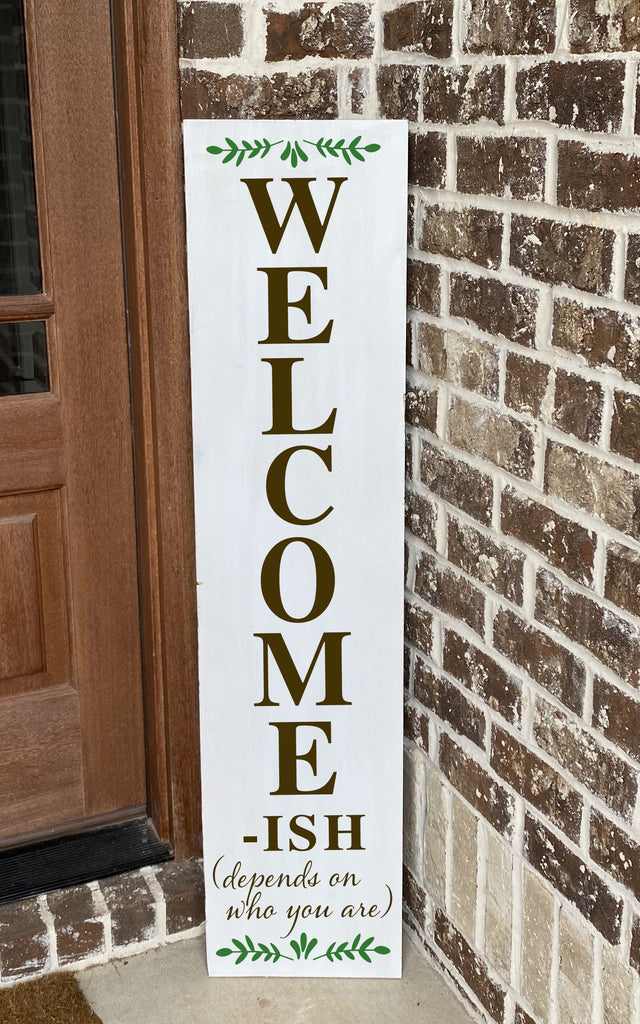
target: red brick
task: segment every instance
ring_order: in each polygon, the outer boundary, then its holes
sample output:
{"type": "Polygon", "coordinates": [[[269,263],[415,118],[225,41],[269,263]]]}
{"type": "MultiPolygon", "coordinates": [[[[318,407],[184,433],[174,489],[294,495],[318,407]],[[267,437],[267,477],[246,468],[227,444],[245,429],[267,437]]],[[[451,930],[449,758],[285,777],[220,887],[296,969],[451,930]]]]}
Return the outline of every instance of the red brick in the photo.
{"type": "Polygon", "coordinates": [[[626,51],[638,49],[640,45],[640,21],[636,4],[631,0],[618,0],[604,5],[595,0],[571,0],[569,25],[571,51],[575,53],[589,53],[603,51],[626,51]]]}
{"type": "Polygon", "coordinates": [[[520,725],[522,699],[521,684],[492,659],[457,633],[446,628],[444,637],[443,658],[443,666],[446,671],[479,697],[491,708],[513,724],[520,725]]]}
{"type": "Polygon", "coordinates": [[[48,893],[47,902],[54,919],[58,961],[63,966],[97,955],[105,951],[104,923],[95,910],[92,893],[87,885],[81,885],[74,888],[48,893]]]}
{"type": "Polygon", "coordinates": [[[544,172],[546,156],[546,143],[542,138],[502,137],[459,137],[457,141],[457,185],[459,191],[476,194],[504,196],[508,198],[541,201],[544,197],[544,172]]]}
{"type": "Polygon", "coordinates": [[[413,875],[405,865],[403,868],[403,900],[416,921],[420,926],[424,926],[424,922],[426,906],[426,894],[413,875]]]}
{"type": "Polygon", "coordinates": [[[457,507],[485,525],[491,524],[493,498],[493,483],[490,476],[470,466],[462,460],[454,457],[422,440],[421,445],[421,466],[420,475],[422,483],[437,496],[457,507]]]}
{"type": "Polygon", "coordinates": [[[0,906],[0,969],[3,982],[16,980],[43,971],[49,961],[49,944],[47,928],[41,917],[36,899],[29,899],[6,904],[0,906]]]}
{"type": "Polygon", "coordinates": [[[436,912],[434,937],[437,944],[475,994],[478,999],[491,1015],[493,1019],[501,1023],[504,1019],[505,990],[490,977],[487,965],[471,947],[442,911],[438,909],[436,912]]]}
{"type": "Polygon", "coordinates": [[[198,2],[180,3],[178,8],[180,56],[191,59],[228,57],[240,55],[243,45],[243,28],[242,9],[240,5],[228,3],[208,2],[198,2]]]}
{"type": "Polygon", "coordinates": [[[593,860],[613,878],[632,892],[636,899],[640,898],[640,845],[616,824],[594,809],[591,813],[590,838],[590,854],[593,860]]]}
{"type": "Polygon", "coordinates": [[[459,522],[450,516],[448,520],[448,560],[468,574],[515,603],[521,604],[523,595],[523,575],[524,555],[519,551],[496,541],[469,525],[459,522]]]}
{"type": "Polygon", "coordinates": [[[407,432],[405,436],[405,476],[408,480],[412,478],[412,459],[413,439],[412,435],[407,432]]]}
{"type": "MultiPolygon", "coordinates": [[[[181,93],[182,115],[184,119],[195,118],[316,119],[333,119],[338,116],[337,101],[337,75],[335,69],[316,69],[289,75],[281,72],[269,76],[229,74],[224,76],[213,72],[188,68],[181,72],[181,93]]],[[[215,136],[215,125],[211,131],[215,136]]]]}
{"type": "Polygon", "coordinates": [[[444,188],[446,181],[446,136],[439,132],[409,133],[409,182],[422,187],[439,188],[444,188]]]}
{"type": "Polygon", "coordinates": [[[640,701],[597,675],[593,683],[593,727],[601,732],[607,739],[636,760],[640,762],[640,701]]]}
{"type": "MultiPolygon", "coordinates": [[[[640,305],[640,234],[633,234],[628,237],[625,285],[625,298],[636,305],[640,305]]],[[[640,78],[639,80],[638,96],[640,97],[640,78]]],[[[639,133],[640,126],[640,122],[635,132],[639,133]]],[[[638,108],[638,116],[640,119],[640,105],[638,108]]]]}
{"type": "Polygon", "coordinates": [[[559,893],[576,906],[607,941],[614,945],[620,939],[623,901],[614,896],[600,877],[535,818],[527,814],[524,823],[524,851],[527,860],[559,893]]]}
{"type": "Polygon", "coordinates": [[[408,384],[405,397],[405,416],[407,424],[435,432],[437,415],[437,391],[427,389],[416,385],[408,384]]]}
{"type": "Polygon", "coordinates": [[[549,383],[550,367],[546,364],[530,358],[526,355],[518,353],[507,352],[505,391],[505,403],[515,410],[521,413],[528,413],[536,418],[540,418],[543,404],[549,383]]]}
{"type": "Polygon", "coordinates": [[[526,54],[552,52],[555,42],[555,7],[552,0],[538,0],[533,4],[517,0],[507,0],[503,3],[496,3],[491,0],[471,0],[467,9],[467,33],[462,47],[468,52],[494,54],[526,54]]]}
{"type": "Polygon", "coordinates": [[[429,498],[412,489],[407,489],[405,493],[405,525],[412,533],[430,546],[435,548],[435,527],[437,515],[437,509],[429,498]]]}
{"type": "Polygon", "coordinates": [[[418,332],[418,368],[424,373],[483,395],[487,398],[497,398],[500,384],[500,368],[497,345],[458,331],[445,331],[433,324],[417,324],[418,332]]]}
{"type": "Polygon", "coordinates": [[[630,955],[630,963],[640,974],[640,919],[634,912],[633,917],[633,921],[631,942],[630,955]]]}
{"type": "Polygon", "coordinates": [[[377,74],[377,82],[380,111],[380,117],[390,119],[407,119],[411,121],[417,121],[420,86],[420,69],[414,66],[398,65],[383,66],[378,67],[377,74]]]}
{"type": "Polygon", "coordinates": [[[549,572],[540,569],[537,579],[536,606],[536,617],[548,626],[557,628],[571,640],[587,649],[605,665],[624,678],[637,685],[640,681],[640,628],[634,624],[627,622],[592,598],[571,590],[549,572]]]}
{"type": "Polygon", "coordinates": [[[465,736],[474,743],[482,748],[486,731],[486,723],[484,713],[465,696],[454,684],[443,678],[436,675],[421,659],[417,657],[414,672],[414,696],[422,705],[434,713],[438,718],[447,723],[460,735],[465,736]]]}
{"type": "Polygon", "coordinates": [[[640,463],[640,396],[618,391],[614,393],[614,407],[611,428],[610,450],[640,463]]]}
{"type": "Polygon", "coordinates": [[[424,53],[436,57],[443,58],[451,55],[452,39],[453,0],[416,0],[416,2],[405,3],[393,10],[386,12],[383,16],[384,48],[391,51],[424,53]]]}
{"type": "Polygon", "coordinates": [[[518,117],[550,121],[559,126],[598,132],[619,132],[621,128],[624,86],[625,66],[622,61],[589,61],[568,63],[552,61],[530,66],[518,71],[516,83],[517,107],[518,117]]]}
{"type": "MultiPolygon", "coordinates": [[[[418,204],[415,196],[409,194],[408,199],[407,224],[407,247],[410,248],[414,246],[415,229],[416,211],[418,204]]],[[[410,364],[410,360],[408,358],[408,364],[410,364]]]]}
{"type": "Polygon", "coordinates": [[[440,738],[440,767],[451,783],[466,800],[482,814],[497,831],[504,834],[511,832],[514,806],[513,799],[504,787],[479,764],[465,753],[447,734],[443,733],[440,738]]]}
{"type": "Polygon", "coordinates": [[[582,714],[585,690],[586,672],[584,665],[568,651],[545,634],[524,622],[519,616],[506,609],[499,609],[494,620],[493,638],[496,649],[526,671],[530,677],[576,714],[582,714]]]}
{"type": "Polygon", "coordinates": [[[553,344],[584,358],[591,367],[609,366],[619,371],[626,379],[640,383],[640,361],[638,354],[640,331],[640,316],[632,316],[606,309],[585,306],[573,300],[560,298],[556,300],[554,309],[553,344]]]}
{"type": "Polygon", "coordinates": [[[417,243],[419,248],[427,252],[439,254],[455,259],[464,259],[495,270],[499,266],[501,258],[502,236],[502,216],[498,213],[467,208],[457,209],[447,209],[437,206],[426,206],[423,213],[421,228],[417,243]]]}
{"type": "Polygon", "coordinates": [[[155,900],[141,871],[101,880],[100,887],[111,917],[111,925],[112,943],[115,950],[133,944],[147,941],[155,935],[157,926],[155,900]]]}
{"type": "Polygon", "coordinates": [[[196,59],[203,57],[224,57],[239,56],[242,52],[244,40],[242,7],[238,4],[228,3],[211,3],[199,1],[195,3],[179,3],[178,8],[178,17],[180,56],[196,59]]]}
{"type": "Polygon", "coordinates": [[[476,338],[466,333],[443,329],[427,323],[418,323],[418,367],[422,372],[481,394],[490,399],[497,399],[499,390],[499,360],[497,347],[491,342],[476,338]]]}
{"type": "Polygon", "coordinates": [[[635,474],[622,469],[603,460],[551,441],[547,446],[545,476],[545,491],[602,519],[616,529],[635,539],[640,539],[640,478],[635,474]]]}
{"type": "Polygon", "coordinates": [[[619,942],[621,927],[622,900],[614,896],[604,881],[548,829],[527,813],[525,820],[525,855],[529,863],[563,896],[575,905],[611,945],[619,942]]]}
{"type": "Polygon", "coordinates": [[[308,56],[318,56],[328,58],[363,59],[371,56],[373,49],[373,28],[371,20],[371,10],[370,5],[350,2],[327,9],[323,3],[305,3],[299,10],[283,12],[265,9],[267,28],[267,61],[298,60],[308,56]]]}
{"type": "Polygon", "coordinates": [[[581,142],[561,140],[558,144],[558,176],[557,197],[560,205],[595,211],[606,210],[615,211],[640,210],[640,156],[634,154],[612,153],[591,149],[581,142]]]}
{"type": "Polygon", "coordinates": [[[428,752],[429,748],[429,726],[428,717],[420,707],[410,699],[405,701],[404,710],[404,736],[413,742],[424,751],[428,752]]]}
{"type": "Polygon", "coordinates": [[[533,547],[555,566],[577,581],[588,585],[592,580],[594,557],[597,538],[595,533],[557,514],[543,505],[508,486],[502,493],[501,514],[501,524],[503,532],[516,537],[524,543],[533,547]]]}
{"type": "Polygon", "coordinates": [[[441,65],[430,64],[425,66],[423,80],[423,120],[427,122],[459,124],[469,124],[479,121],[493,121],[499,124],[504,124],[504,68],[500,65],[466,65],[454,67],[445,67],[441,65]]]}
{"type": "Polygon", "coordinates": [[[538,296],[536,291],[520,286],[514,286],[494,278],[474,277],[467,274],[452,273],[451,280],[450,312],[452,316],[460,317],[472,322],[488,333],[499,335],[525,346],[532,346],[535,338],[537,303],[538,296]]]}
{"type": "Polygon", "coordinates": [[[364,111],[364,104],[369,91],[369,72],[368,68],[356,67],[349,71],[348,76],[348,80],[350,88],[350,104],[351,112],[355,114],[362,114],[364,111]]]}
{"type": "Polygon", "coordinates": [[[622,545],[614,543],[610,543],[607,550],[607,559],[605,585],[605,597],[619,607],[635,615],[640,617],[640,553],[622,545]]]}
{"type": "Polygon", "coordinates": [[[407,299],[409,307],[423,312],[437,315],[440,310],[440,272],[437,266],[410,259],[408,263],[407,280],[407,299]]]}
{"type": "Polygon", "coordinates": [[[431,652],[432,634],[432,616],[428,611],[415,604],[405,602],[405,639],[416,647],[424,654],[428,656],[431,652]]]}
{"type": "Polygon", "coordinates": [[[484,625],[484,597],[476,588],[461,576],[450,569],[439,564],[429,552],[419,552],[416,567],[415,592],[425,601],[446,614],[462,620],[479,634],[482,634],[484,625]]]}
{"type": "Polygon", "coordinates": [[[527,275],[549,284],[564,284],[605,295],[609,292],[611,281],[614,232],[600,228],[577,224],[571,225],[547,219],[514,215],[512,219],[511,238],[511,264],[527,275]]]}
{"type": "Polygon", "coordinates": [[[583,802],[579,795],[560,774],[505,730],[494,726],[492,731],[490,764],[496,774],[528,802],[540,811],[572,840],[578,843],[580,836],[581,817],[583,802]]]}
{"type": "Polygon", "coordinates": [[[196,861],[190,860],[165,864],[155,869],[157,879],[161,887],[166,905],[166,926],[168,935],[190,930],[200,925],[204,920],[204,884],[201,864],[196,861]]]}
{"type": "Polygon", "coordinates": [[[588,443],[595,443],[599,439],[602,421],[603,391],[600,385],[559,368],[556,375],[553,423],[560,429],[575,436],[588,443]]]}
{"type": "Polygon", "coordinates": [[[454,445],[491,462],[502,469],[519,477],[528,479],[532,476],[534,452],[532,432],[528,426],[515,418],[496,411],[491,407],[472,404],[459,397],[454,397],[449,411],[448,422],[449,441],[454,445]]]}
{"type": "Polygon", "coordinates": [[[638,784],[635,772],[629,764],[610,750],[561,711],[542,700],[537,700],[534,714],[533,734],[540,747],[562,767],[619,815],[628,819],[632,816],[638,784]]]}

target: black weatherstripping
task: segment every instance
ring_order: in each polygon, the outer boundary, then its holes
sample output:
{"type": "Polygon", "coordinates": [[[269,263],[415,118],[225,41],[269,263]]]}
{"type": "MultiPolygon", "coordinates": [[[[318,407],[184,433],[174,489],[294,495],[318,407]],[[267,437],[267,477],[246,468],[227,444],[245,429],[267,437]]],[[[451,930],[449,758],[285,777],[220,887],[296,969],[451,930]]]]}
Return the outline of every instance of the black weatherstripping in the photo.
{"type": "Polygon", "coordinates": [[[142,817],[125,822],[60,837],[17,849],[10,849],[0,853],[0,903],[5,903],[42,893],[83,883],[170,860],[173,855],[172,847],[159,839],[150,818],[142,817]]]}

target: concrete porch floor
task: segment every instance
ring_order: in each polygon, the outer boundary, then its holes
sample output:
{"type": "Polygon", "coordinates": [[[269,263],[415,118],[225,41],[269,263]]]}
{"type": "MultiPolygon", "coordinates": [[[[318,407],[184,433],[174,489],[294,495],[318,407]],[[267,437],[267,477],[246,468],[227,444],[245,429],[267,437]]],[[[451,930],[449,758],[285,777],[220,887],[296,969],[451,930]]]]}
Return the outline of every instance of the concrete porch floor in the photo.
{"type": "Polygon", "coordinates": [[[472,1024],[473,1018],[405,934],[404,945],[404,976],[402,980],[258,979],[211,979],[207,978],[203,937],[177,942],[136,956],[127,961],[117,961],[85,970],[78,977],[87,999],[105,1024],[472,1024]]]}

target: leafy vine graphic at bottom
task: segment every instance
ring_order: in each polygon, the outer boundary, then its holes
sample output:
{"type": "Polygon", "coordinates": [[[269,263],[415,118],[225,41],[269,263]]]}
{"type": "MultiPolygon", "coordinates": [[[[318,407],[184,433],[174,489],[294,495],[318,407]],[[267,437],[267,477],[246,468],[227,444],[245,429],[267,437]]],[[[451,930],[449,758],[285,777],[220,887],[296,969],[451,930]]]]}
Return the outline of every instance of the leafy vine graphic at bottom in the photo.
{"type": "Polygon", "coordinates": [[[356,136],[348,144],[344,138],[336,140],[322,137],[314,142],[306,139],[295,141],[280,140],[272,142],[265,137],[261,140],[256,138],[252,142],[246,139],[238,143],[227,136],[225,139],[227,146],[212,145],[207,147],[207,152],[213,155],[223,155],[223,163],[235,162],[237,168],[245,159],[264,158],[273,150],[284,145],[284,149],[279,152],[280,159],[285,162],[289,161],[294,169],[300,162],[304,163],[308,161],[309,155],[305,147],[310,147],[323,157],[343,158],[349,166],[354,161],[364,162],[366,158],[364,154],[376,153],[382,147],[376,143],[360,144],[362,136],[356,136]]]}
{"type": "Polygon", "coordinates": [[[298,940],[290,940],[289,946],[294,956],[284,953],[273,941],[267,944],[260,942],[255,943],[247,934],[243,940],[232,938],[233,948],[223,947],[215,951],[218,957],[236,956],[235,964],[238,965],[248,958],[253,962],[263,959],[264,963],[271,962],[275,964],[281,959],[293,962],[310,959],[314,961],[326,959],[332,964],[336,961],[341,962],[344,958],[353,962],[359,957],[367,963],[372,963],[371,954],[386,955],[390,953],[390,949],[382,945],[373,946],[375,939],[371,937],[361,941],[361,934],[356,935],[352,943],[344,941],[339,944],[335,941],[328,946],[324,953],[314,956],[310,956],[318,948],[318,939],[310,938],[303,932],[298,940]]]}

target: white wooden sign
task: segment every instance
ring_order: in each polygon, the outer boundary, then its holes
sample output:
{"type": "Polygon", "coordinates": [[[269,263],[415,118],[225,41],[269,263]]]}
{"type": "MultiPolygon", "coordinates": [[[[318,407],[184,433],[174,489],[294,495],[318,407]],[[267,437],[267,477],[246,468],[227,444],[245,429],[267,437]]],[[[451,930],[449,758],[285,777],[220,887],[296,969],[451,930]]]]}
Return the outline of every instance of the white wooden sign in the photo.
{"type": "Polygon", "coordinates": [[[401,953],[403,506],[407,131],[405,122],[186,121],[185,142],[195,466],[203,807],[208,962],[211,975],[400,976],[401,953]]]}

